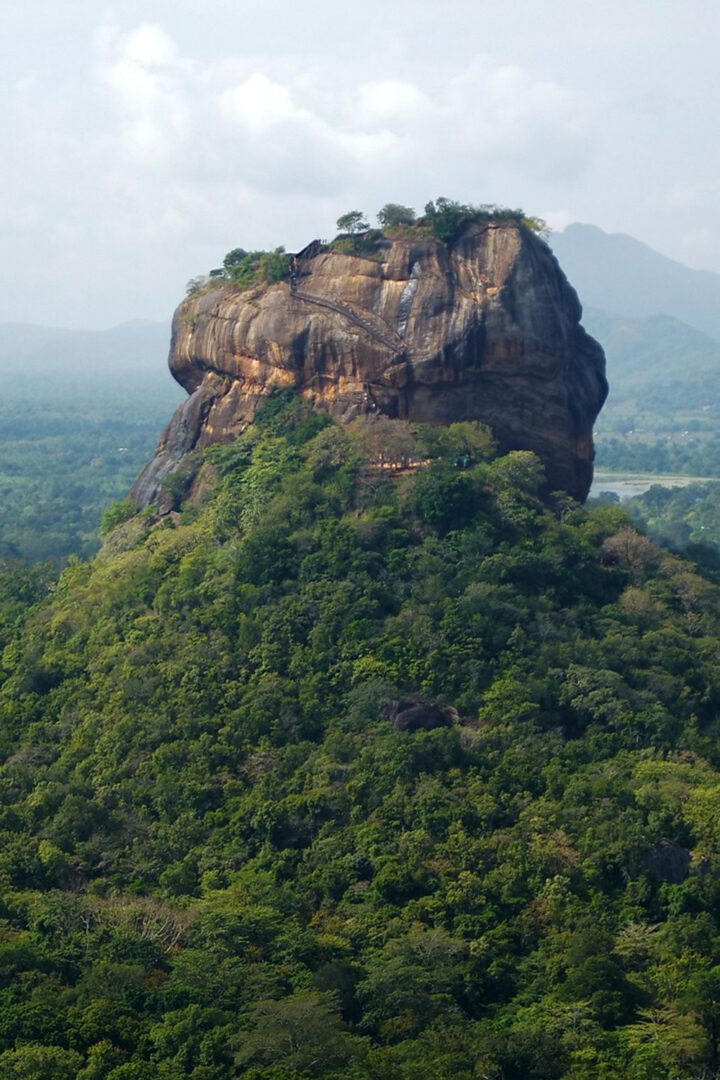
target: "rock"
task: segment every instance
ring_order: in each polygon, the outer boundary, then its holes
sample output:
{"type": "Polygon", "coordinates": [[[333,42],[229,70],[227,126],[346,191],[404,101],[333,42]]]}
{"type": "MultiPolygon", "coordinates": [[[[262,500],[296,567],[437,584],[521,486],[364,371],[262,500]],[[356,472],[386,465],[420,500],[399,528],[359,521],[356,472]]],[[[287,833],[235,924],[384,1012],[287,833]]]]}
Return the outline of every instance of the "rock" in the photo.
{"type": "Polygon", "coordinates": [[[580,500],[586,497],[592,478],[592,426],[607,393],[602,349],[580,326],[581,305],[547,245],[524,227],[503,224],[468,224],[451,247],[433,239],[399,238],[377,250],[380,260],[328,251],[321,244],[310,245],[298,260],[294,289],[286,282],[239,291],[226,284],[183,301],[174,317],[170,357],[171,372],[190,394],[163,434],[155,458],[139,477],[130,494],[139,506],[154,500],[160,482],[190,450],[237,437],[252,420],[257,406],[274,388],[290,387],[340,421],[377,413],[418,422],[441,424],[474,419],[491,425],[501,450],[534,450],[544,463],[549,490],[564,490],[580,500]]]}
{"type": "Polygon", "coordinates": [[[689,850],[674,842],[664,838],[656,843],[649,854],[648,861],[650,870],[661,880],[672,884],[681,884],[688,876],[691,860],[689,850]]]}
{"type": "Polygon", "coordinates": [[[426,701],[418,699],[402,699],[391,702],[388,710],[390,718],[396,730],[413,732],[423,730],[431,730],[435,728],[451,726],[452,721],[448,710],[444,710],[426,701]]]}

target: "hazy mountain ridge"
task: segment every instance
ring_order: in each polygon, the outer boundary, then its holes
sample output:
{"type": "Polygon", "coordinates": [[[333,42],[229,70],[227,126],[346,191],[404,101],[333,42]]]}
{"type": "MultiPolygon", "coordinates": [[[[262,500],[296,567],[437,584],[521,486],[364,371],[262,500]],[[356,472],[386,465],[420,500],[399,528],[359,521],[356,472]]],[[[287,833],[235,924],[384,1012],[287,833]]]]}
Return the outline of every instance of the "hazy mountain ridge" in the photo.
{"type": "Polygon", "coordinates": [[[173,387],[163,362],[167,355],[170,328],[165,324],[137,320],[104,330],[78,330],[19,323],[0,323],[0,373],[6,378],[32,379],[39,375],[56,379],[83,377],[94,381],[133,377],[141,377],[146,385],[164,382],[173,387]]]}
{"type": "Polygon", "coordinates": [[[659,253],[640,241],[625,234],[608,234],[597,226],[575,223],[551,235],[550,243],[562,266],[585,304],[620,315],[642,317],[663,314],[673,316],[720,341],[720,273],[692,269],[659,253]]]}
{"type": "Polygon", "coordinates": [[[691,269],[669,259],[629,236],[608,234],[593,226],[576,224],[551,237],[552,246],[584,303],[583,323],[605,348],[610,395],[595,425],[596,463],[600,468],[707,476],[720,476],[720,275],[691,269]]]}
{"type": "Polygon", "coordinates": [[[720,370],[720,341],[671,315],[625,316],[586,305],[583,309],[583,323],[589,331],[602,342],[606,352],[611,397],[614,390],[638,379],[646,380],[650,377],[665,379],[720,370]]]}

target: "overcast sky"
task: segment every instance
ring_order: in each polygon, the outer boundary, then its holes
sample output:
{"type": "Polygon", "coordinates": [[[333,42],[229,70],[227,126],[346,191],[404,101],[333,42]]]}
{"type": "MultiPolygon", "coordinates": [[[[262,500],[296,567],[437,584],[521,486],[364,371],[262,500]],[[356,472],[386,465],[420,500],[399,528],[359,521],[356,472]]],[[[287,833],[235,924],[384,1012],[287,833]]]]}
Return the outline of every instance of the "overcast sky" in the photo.
{"type": "Polygon", "coordinates": [[[0,0],[0,58],[2,151],[0,319],[99,329],[134,317],[168,321],[188,279],[217,265],[231,247],[300,247],[315,236],[331,237],[338,214],[356,207],[371,215],[387,200],[421,207],[439,194],[470,202],[501,202],[544,217],[556,228],[576,219],[637,237],[687,265],[720,271],[720,149],[718,141],[720,6],[713,0],[383,0],[344,5],[332,0],[130,0],[104,5],[101,0],[0,0]]]}

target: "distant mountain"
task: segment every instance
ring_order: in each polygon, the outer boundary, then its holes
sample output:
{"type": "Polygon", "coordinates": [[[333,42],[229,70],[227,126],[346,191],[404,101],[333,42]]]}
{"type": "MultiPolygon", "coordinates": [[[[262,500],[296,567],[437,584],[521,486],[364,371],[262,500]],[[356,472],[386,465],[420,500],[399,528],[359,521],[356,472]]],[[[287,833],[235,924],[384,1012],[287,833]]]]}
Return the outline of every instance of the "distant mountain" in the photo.
{"type": "Polygon", "coordinates": [[[609,395],[595,425],[596,465],[600,468],[705,476],[720,476],[720,343],[677,319],[664,315],[636,318],[613,314],[589,307],[584,310],[583,325],[602,345],[606,353],[609,395]]]}
{"type": "Polygon", "coordinates": [[[720,342],[678,319],[664,314],[641,317],[622,316],[587,306],[583,313],[583,326],[603,345],[607,360],[607,373],[610,386],[609,403],[629,390],[669,381],[688,382],[688,392],[694,396],[702,391],[698,375],[720,378],[720,342]]]}
{"type": "Polygon", "coordinates": [[[570,281],[577,290],[583,304],[625,316],[644,317],[660,314],[670,315],[720,341],[720,274],[692,269],[662,255],[643,243],[626,234],[609,234],[594,225],[574,223],[563,231],[552,235],[550,243],[570,281]]]}
{"type": "Polygon", "coordinates": [[[170,327],[165,324],[134,320],[103,331],[75,330],[16,323],[0,323],[0,374],[24,380],[42,378],[83,378],[95,380],[112,381],[116,378],[141,377],[155,384],[161,381],[173,386],[165,364],[170,338],[170,327]]]}

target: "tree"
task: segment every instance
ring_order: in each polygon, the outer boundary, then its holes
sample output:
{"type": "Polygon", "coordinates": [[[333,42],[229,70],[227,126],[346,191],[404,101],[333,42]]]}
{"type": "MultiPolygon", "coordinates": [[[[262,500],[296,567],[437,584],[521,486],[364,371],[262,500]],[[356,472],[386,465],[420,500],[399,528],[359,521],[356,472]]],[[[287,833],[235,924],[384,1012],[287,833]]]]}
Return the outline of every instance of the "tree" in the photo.
{"type": "Polygon", "coordinates": [[[127,521],[137,513],[137,508],[131,500],[127,498],[113,503],[102,513],[99,533],[103,538],[110,532],[119,525],[127,521]]]}
{"type": "Polygon", "coordinates": [[[365,231],[369,228],[369,224],[363,213],[357,210],[353,210],[341,215],[336,222],[336,227],[340,233],[347,233],[354,235],[365,231]]]}
{"type": "Polygon", "coordinates": [[[486,425],[476,421],[461,421],[446,426],[440,425],[424,425],[418,433],[421,442],[431,457],[446,457],[452,459],[462,456],[467,456],[475,462],[491,460],[497,454],[497,447],[491,429],[486,425]]]}
{"type": "Polygon", "coordinates": [[[83,1064],[82,1056],[75,1051],[56,1046],[46,1046],[34,1044],[27,1044],[0,1054],[0,1076],[18,1080],[74,1080],[83,1064]]]}
{"type": "Polygon", "coordinates": [[[331,994],[299,991],[282,1000],[266,1000],[255,1003],[248,1012],[252,1029],[241,1037],[240,1048],[236,1056],[236,1064],[243,1066],[253,1063],[282,1065],[286,1070],[306,1070],[313,1075],[322,1073],[329,1067],[342,1067],[364,1052],[364,1040],[348,1033],[335,1008],[335,997],[331,994]]]}
{"type": "Polygon", "coordinates": [[[522,223],[526,228],[535,233],[543,239],[547,240],[551,234],[552,230],[545,220],[537,216],[531,216],[529,215],[522,218],[522,223]]]}
{"type": "Polygon", "coordinates": [[[391,1041],[419,1032],[435,1017],[460,1015],[456,998],[462,995],[462,962],[466,954],[466,945],[440,928],[428,930],[420,924],[411,928],[405,936],[391,940],[366,962],[367,976],[358,988],[358,997],[364,1005],[364,1027],[381,1033],[382,1037],[391,1041]]]}
{"type": "Polygon", "coordinates": [[[454,237],[462,220],[469,217],[472,212],[472,208],[445,197],[440,197],[426,204],[424,214],[426,220],[436,237],[445,242],[451,241],[454,237]]]}
{"type": "Polygon", "coordinates": [[[372,464],[393,467],[405,467],[417,452],[417,444],[410,425],[405,421],[375,414],[371,419],[359,418],[350,425],[349,429],[361,452],[372,464]]]}
{"type": "Polygon", "coordinates": [[[186,296],[190,297],[195,295],[203,289],[208,283],[209,279],[209,275],[200,274],[189,280],[186,286],[186,296]]]}
{"type": "Polygon", "coordinates": [[[639,578],[657,561],[659,554],[657,546],[648,538],[644,536],[635,529],[630,526],[621,529],[616,533],[605,540],[601,549],[601,558],[605,565],[618,565],[629,572],[633,578],[639,578]]]}
{"type": "Polygon", "coordinates": [[[249,253],[244,249],[240,248],[236,248],[227,253],[223,260],[223,266],[226,271],[230,272],[235,268],[241,265],[247,257],[249,253]]]}
{"type": "Polygon", "coordinates": [[[413,209],[401,204],[389,203],[384,205],[377,214],[377,218],[379,223],[382,228],[393,228],[401,226],[410,226],[414,224],[415,220],[415,213],[413,209]]]}

